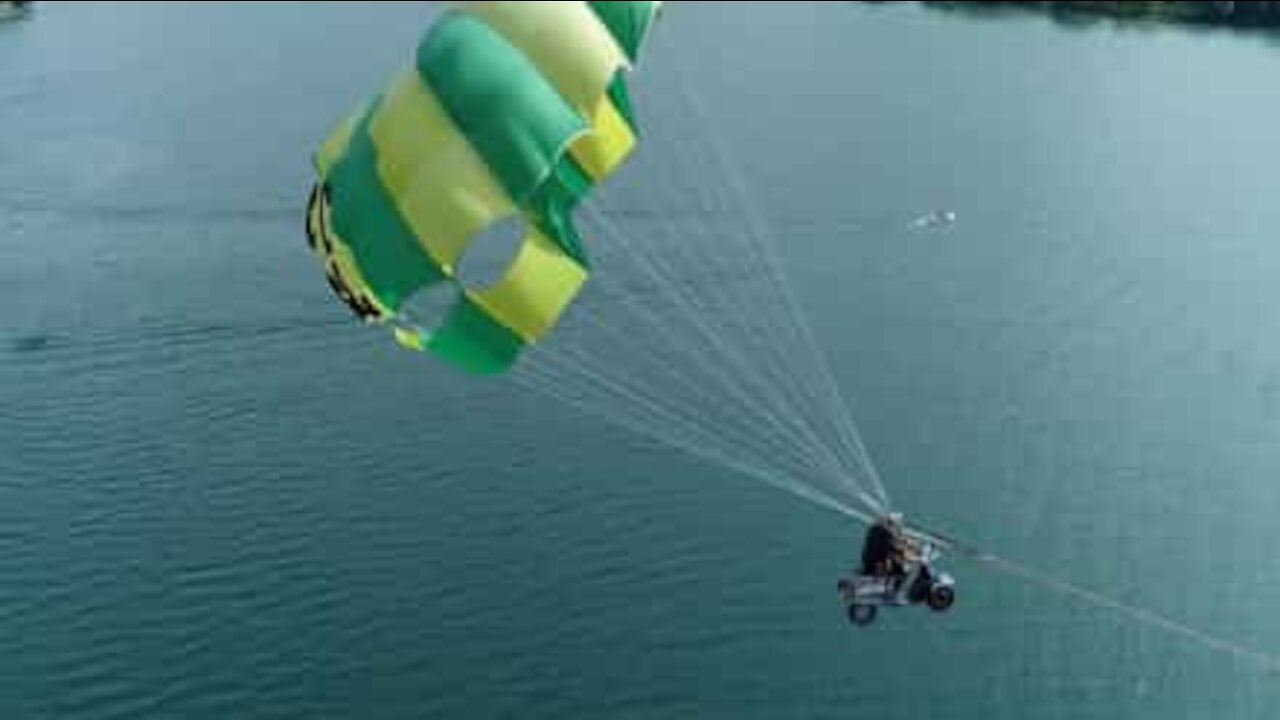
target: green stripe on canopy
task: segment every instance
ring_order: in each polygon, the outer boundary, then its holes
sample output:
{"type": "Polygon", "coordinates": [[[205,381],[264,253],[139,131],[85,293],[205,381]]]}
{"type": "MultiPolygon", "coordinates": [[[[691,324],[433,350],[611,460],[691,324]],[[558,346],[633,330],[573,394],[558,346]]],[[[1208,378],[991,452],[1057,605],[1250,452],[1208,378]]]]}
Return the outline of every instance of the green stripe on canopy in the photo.
{"type": "Polygon", "coordinates": [[[495,320],[465,296],[456,304],[439,329],[433,332],[425,342],[425,349],[469,371],[482,374],[501,372],[515,363],[523,344],[519,336],[495,320]]]}
{"type": "Polygon", "coordinates": [[[550,174],[569,141],[587,129],[586,123],[561,97],[535,65],[484,22],[466,13],[452,12],[441,18],[420,44],[417,55],[417,70],[442,104],[448,114],[496,176],[514,202],[523,205],[550,174]]]}
{"type": "Polygon", "coordinates": [[[345,153],[330,168],[327,178],[334,230],[348,245],[370,289],[385,305],[394,308],[416,290],[443,279],[440,268],[425,251],[402,218],[378,177],[376,151],[368,130],[372,109],[358,122],[345,153]]]}
{"type": "Polygon", "coordinates": [[[607,95],[614,106],[630,128],[633,133],[638,134],[637,125],[635,120],[634,111],[628,88],[623,73],[618,73],[607,89],[607,95]]]}
{"type": "Polygon", "coordinates": [[[563,252],[585,269],[588,265],[584,244],[571,216],[572,211],[592,188],[592,181],[571,156],[565,155],[557,165],[552,174],[538,189],[528,203],[534,222],[541,231],[559,245],[563,252]]]}

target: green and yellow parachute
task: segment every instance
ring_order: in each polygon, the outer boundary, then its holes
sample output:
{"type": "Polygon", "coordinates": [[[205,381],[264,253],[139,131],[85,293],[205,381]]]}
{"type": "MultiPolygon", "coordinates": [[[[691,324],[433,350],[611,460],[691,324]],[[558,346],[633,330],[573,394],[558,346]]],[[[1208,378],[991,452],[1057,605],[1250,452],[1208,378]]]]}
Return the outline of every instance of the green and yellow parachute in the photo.
{"type": "Polygon", "coordinates": [[[428,352],[472,372],[497,373],[513,365],[522,349],[547,333],[582,287],[590,266],[571,213],[595,185],[616,170],[633,150],[638,138],[624,77],[631,68],[659,9],[659,2],[518,2],[454,2],[421,38],[413,63],[336,128],[313,156],[318,178],[308,206],[307,234],[334,291],[365,321],[390,326],[401,345],[428,352]],[[524,227],[522,244],[500,280],[486,287],[465,287],[457,277],[458,263],[474,237],[499,222],[514,219],[524,227]],[[401,311],[412,295],[444,282],[457,287],[456,301],[436,328],[420,328],[401,311]]]}

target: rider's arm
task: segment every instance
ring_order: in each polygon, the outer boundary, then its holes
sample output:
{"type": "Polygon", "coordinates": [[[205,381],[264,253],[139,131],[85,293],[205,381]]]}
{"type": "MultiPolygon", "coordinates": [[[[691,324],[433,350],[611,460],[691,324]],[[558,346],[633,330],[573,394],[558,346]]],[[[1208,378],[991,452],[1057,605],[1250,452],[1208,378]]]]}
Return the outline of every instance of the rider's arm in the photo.
{"type": "Polygon", "coordinates": [[[921,556],[921,549],[918,543],[913,539],[907,536],[902,536],[899,546],[899,551],[904,558],[910,561],[917,561],[921,556]]]}

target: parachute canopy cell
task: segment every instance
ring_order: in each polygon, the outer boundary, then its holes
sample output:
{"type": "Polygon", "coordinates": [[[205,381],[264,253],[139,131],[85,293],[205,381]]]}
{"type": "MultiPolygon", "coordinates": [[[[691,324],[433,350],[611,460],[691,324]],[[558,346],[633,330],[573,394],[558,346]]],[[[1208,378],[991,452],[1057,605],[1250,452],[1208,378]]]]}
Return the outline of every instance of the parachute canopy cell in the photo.
{"type": "Polygon", "coordinates": [[[431,353],[470,372],[494,373],[512,366],[523,348],[548,333],[587,279],[590,265],[571,213],[592,189],[620,166],[636,146],[637,133],[625,82],[660,7],[658,2],[521,2],[452,2],[424,34],[410,63],[335,128],[312,157],[317,177],[307,212],[308,239],[322,262],[331,288],[363,321],[389,326],[401,345],[431,353]],[[458,264],[474,239],[488,228],[514,220],[522,230],[520,245],[499,279],[484,287],[468,287],[458,276],[458,264]],[[436,326],[426,327],[409,312],[408,301],[418,293],[449,286],[453,303],[436,326]]]}

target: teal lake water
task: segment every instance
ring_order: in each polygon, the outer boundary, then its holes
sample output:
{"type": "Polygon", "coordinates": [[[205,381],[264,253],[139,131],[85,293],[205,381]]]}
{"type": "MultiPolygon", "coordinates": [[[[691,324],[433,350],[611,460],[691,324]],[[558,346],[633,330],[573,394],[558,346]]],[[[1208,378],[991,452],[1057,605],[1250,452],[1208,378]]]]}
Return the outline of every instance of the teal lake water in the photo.
{"type": "MultiPolygon", "coordinates": [[[[1280,676],[1273,670],[959,559],[952,564],[963,591],[952,613],[892,612],[865,631],[848,626],[835,600],[834,579],[851,562],[862,528],[770,488],[499,383],[461,378],[347,321],[306,249],[302,223],[313,148],[353,104],[376,90],[407,56],[434,11],[422,3],[40,3],[29,19],[0,25],[0,674],[0,718],[708,718],[1257,719],[1280,715],[1280,676]]],[[[655,79],[684,67],[712,112],[716,131],[739,162],[862,434],[897,504],[1006,556],[1265,653],[1280,653],[1280,570],[1274,532],[1280,512],[1280,201],[1280,41],[1266,36],[1143,27],[1064,27],[1031,15],[969,17],[900,4],[819,3],[673,4],[649,50],[655,79]],[[941,207],[958,214],[946,232],[919,232],[911,220],[941,207]]],[[[640,108],[657,122],[682,123],[657,99],[640,108]]]]}

